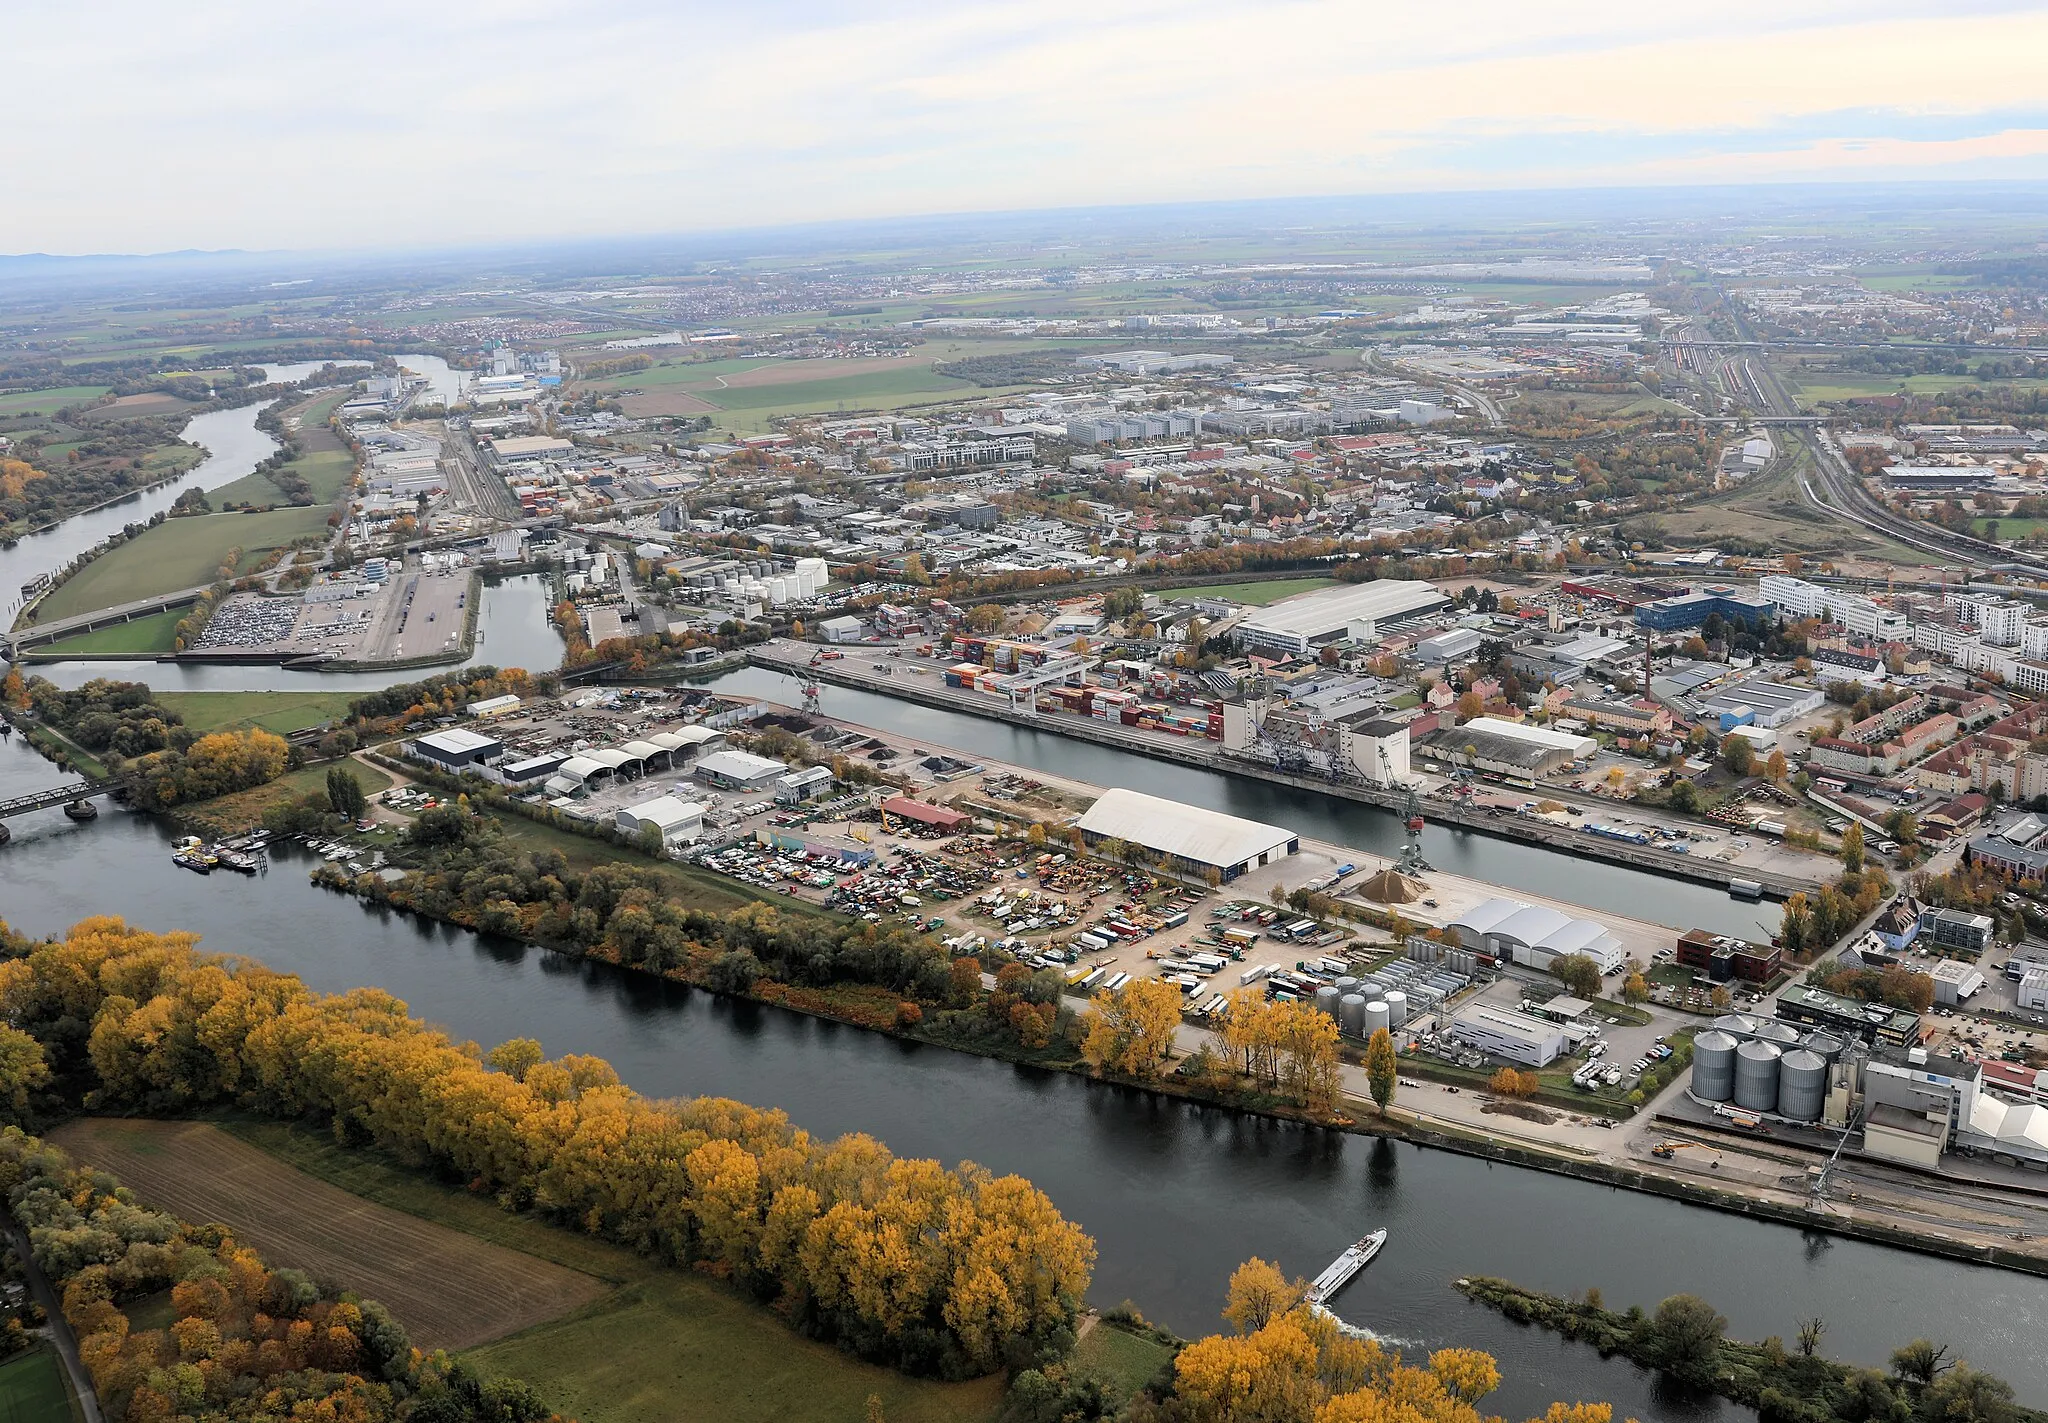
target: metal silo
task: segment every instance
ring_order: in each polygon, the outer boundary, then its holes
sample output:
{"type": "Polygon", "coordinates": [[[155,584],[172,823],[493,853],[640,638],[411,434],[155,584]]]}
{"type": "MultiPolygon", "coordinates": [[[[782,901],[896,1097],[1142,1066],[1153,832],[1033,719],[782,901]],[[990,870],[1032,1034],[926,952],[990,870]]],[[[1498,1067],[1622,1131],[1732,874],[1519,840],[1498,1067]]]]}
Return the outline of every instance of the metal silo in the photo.
{"type": "Polygon", "coordinates": [[[1347,993],[1340,996],[1339,1011],[1339,1025],[1342,1032],[1363,1037],[1366,1018],[1366,1000],[1361,994],[1347,993]]]}
{"type": "Polygon", "coordinates": [[[1359,979],[1355,976],[1345,975],[1339,977],[1334,981],[1334,985],[1341,995],[1347,995],[1357,993],[1359,985],[1359,979]]]}
{"type": "Polygon", "coordinates": [[[1397,1029],[1404,1025],[1409,1015],[1409,1003],[1408,996],[1403,990],[1392,990],[1385,995],[1384,1000],[1388,1009],[1390,1018],[1389,1027],[1397,1029]]]}
{"type": "Polygon", "coordinates": [[[1841,1038],[1833,1034],[1821,1031],[1815,1031],[1806,1035],[1801,1041],[1800,1047],[1821,1058],[1831,1066],[1841,1057],[1845,1049],[1845,1044],[1841,1038]]]}
{"type": "Polygon", "coordinates": [[[1314,1001],[1316,1010],[1335,1020],[1338,1016],[1339,1002],[1342,996],[1337,988],[1330,986],[1323,986],[1316,989],[1314,1001]]]}
{"type": "Polygon", "coordinates": [[[1696,1037],[1693,1046],[1692,1093],[1703,1101],[1727,1102],[1734,1095],[1737,1040],[1725,1031],[1710,1029],[1696,1037]]]}
{"type": "Polygon", "coordinates": [[[1814,1121],[1821,1117],[1825,1103],[1829,1065],[1819,1054],[1803,1049],[1796,1049],[1785,1054],[1780,1063],[1777,1110],[1783,1115],[1801,1121],[1814,1121]]]}
{"type": "Polygon", "coordinates": [[[1384,1000],[1376,999],[1366,1003],[1363,1010],[1363,1022],[1362,1035],[1369,1038],[1375,1032],[1382,1029],[1391,1030],[1391,1018],[1388,1004],[1384,1000]]]}
{"type": "Polygon", "coordinates": [[[1769,1021],[1761,1024],[1756,1034],[1759,1039],[1776,1044],[1783,1050],[1789,1049],[1800,1042],[1802,1035],[1799,1029],[1787,1023],[1776,1021],[1769,1021]]]}
{"type": "Polygon", "coordinates": [[[1715,1019],[1711,1026],[1741,1041],[1755,1036],[1760,1025],[1759,1020],[1747,1014],[1727,1014],[1715,1019]]]}
{"type": "Polygon", "coordinates": [[[1735,1058],[1734,1102],[1737,1106],[1754,1111],[1770,1112],[1776,1109],[1778,1095],[1781,1049],[1774,1043],[1758,1039],[1739,1045],[1735,1058]]]}

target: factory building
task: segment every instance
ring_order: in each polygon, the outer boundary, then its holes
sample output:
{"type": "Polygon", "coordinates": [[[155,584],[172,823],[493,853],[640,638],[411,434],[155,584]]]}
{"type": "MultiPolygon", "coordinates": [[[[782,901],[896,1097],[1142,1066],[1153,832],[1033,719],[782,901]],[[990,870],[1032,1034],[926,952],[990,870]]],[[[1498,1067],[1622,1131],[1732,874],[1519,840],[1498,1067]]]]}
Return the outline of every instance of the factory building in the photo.
{"type": "Polygon", "coordinates": [[[1499,896],[1477,905],[1445,926],[1462,947],[1544,971],[1556,958],[1576,953],[1594,960],[1603,974],[1618,971],[1627,959],[1622,945],[1605,926],[1590,920],[1572,918],[1558,910],[1499,896]]]}
{"type": "Polygon", "coordinates": [[[704,806],[696,802],[686,802],[672,795],[665,795],[638,805],[616,811],[615,821],[617,828],[626,834],[639,835],[651,829],[661,834],[665,848],[697,840],[702,834],[704,806]]]}
{"type": "Polygon", "coordinates": [[[1483,1003],[1469,1006],[1454,1014],[1449,1031],[1453,1037],[1490,1056],[1538,1069],[1555,1061],[1565,1050],[1565,1035],[1560,1024],[1519,1012],[1483,1003]]]}
{"type": "Polygon", "coordinates": [[[728,748],[703,757],[696,762],[692,773],[698,778],[721,788],[748,791],[764,789],[789,773],[789,768],[784,762],[728,748]]]}
{"type": "Polygon", "coordinates": [[[1156,856],[1164,855],[1173,869],[1200,876],[1213,869],[1227,882],[1253,869],[1276,862],[1299,851],[1299,837],[1293,831],[1120,788],[1106,791],[1077,822],[1085,843],[1094,848],[1109,839],[1137,845],[1156,856]]]}
{"type": "Polygon", "coordinates": [[[455,771],[478,768],[500,755],[505,747],[500,739],[457,728],[425,734],[411,743],[412,753],[418,757],[455,771]]]}
{"type": "Polygon", "coordinates": [[[1457,764],[1491,772],[1528,784],[1543,776],[1559,772],[1576,760],[1588,759],[1598,751],[1598,742],[1592,737],[1482,715],[1462,725],[1437,731],[1427,739],[1433,752],[1457,764]]]}
{"type": "Polygon", "coordinates": [[[1418,581],[1378,580],[1361,585],[1340,587],[1289,599],[1248,614],[1235,630],[1240,641],[1254,654],[1302,657],[1329,643],[1347,638],[1362,642],[1374,642],[1390,627],[1411,622],[1448,605],[1449,599],[1430,583],[1418,581]]]}
{"type": "Polygon", "coordinates": [[[1796,984],[1784,990],[1776,1001],[1776,1015],[1782,1020],[1807,1024],[1866,1041],[1901,1046],[1920,1042],[1921,1023],[1918,1015],[1908,1010],[1846,998],[1803,984],[1796,984]]]}

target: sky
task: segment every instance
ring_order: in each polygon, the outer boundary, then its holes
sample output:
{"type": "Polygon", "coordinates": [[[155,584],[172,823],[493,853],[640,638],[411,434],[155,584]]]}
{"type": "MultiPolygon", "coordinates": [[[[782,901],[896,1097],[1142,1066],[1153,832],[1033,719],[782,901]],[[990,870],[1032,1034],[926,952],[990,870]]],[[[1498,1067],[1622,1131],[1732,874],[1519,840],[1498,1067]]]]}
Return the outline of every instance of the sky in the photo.
{"type": "Polygon", "coordinates": [[[5,26],[13,120],[0,140],[0,252],[157,252],[189,248],[356,249],[654,234],[919,214],[1344,194],[1771,182],[2048,179],[2048,4],[1920,0],[1717,0],[1710,5],[1598,0],[940,0],[506,0],[304,6],[240,0],[79,0],[11,7],[5,26]]]}

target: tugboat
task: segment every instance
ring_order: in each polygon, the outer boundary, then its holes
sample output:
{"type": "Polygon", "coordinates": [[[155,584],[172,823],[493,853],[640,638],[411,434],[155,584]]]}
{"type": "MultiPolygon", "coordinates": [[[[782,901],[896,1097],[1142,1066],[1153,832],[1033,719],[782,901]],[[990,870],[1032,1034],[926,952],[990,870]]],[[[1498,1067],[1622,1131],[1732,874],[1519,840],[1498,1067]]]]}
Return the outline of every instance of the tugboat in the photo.
{"type": "Polygon", "coordinates": [[[82,798],[64,805],[63,811],[66,816],[76,822],[88,822],[96,819],[99,813],[98,809],[90,800],[82,798]]]}

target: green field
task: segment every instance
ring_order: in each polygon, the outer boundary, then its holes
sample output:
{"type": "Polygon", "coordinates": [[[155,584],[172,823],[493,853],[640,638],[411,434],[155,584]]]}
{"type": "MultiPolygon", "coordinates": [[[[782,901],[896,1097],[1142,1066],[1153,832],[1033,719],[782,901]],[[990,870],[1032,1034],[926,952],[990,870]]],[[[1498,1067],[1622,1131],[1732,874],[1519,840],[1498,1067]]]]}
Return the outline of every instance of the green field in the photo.
{"type": "Polygon", "coordinates": [[[2048,387],[2048,382],[2038,378],[1979,382],[1972,376],[1921,374],[1905,376],[1826,371],[1795,377],[1796,392],[1802,400],[1809,403],[1905,393],[1923,396],[1933,396],[1953,391],[1961,392],[1984,390],[2002,386],[2029,389],[2048,387]]]}
{"type": "Polygon", "coordinates": [[[229,549],[239,546],[243,552],[237,571],[247,572],[270,550],[307,535],[323,532],[328,511],[317,506],[256,513],[170,519],[102,556],[54,591],[38,608],[40,619],[50,620],[110,607],[158,594],[209,584],[229,549]]]}
{"type": "Polygon", "coordinates": [[[1993,523],[1997,524],[1997,536],[1999,541],[2008,543],[2021,539],[2039,537],[2048,532],[2048,519],[1985,516],[1973,519],[1973,528],[1980,537],[1990,537],[1988,526],[1993,523]]]}
{"type": "Polygon", "coordinates": [[[0,1367],[0,1423],[70,1423],[78,1414],[62,1365],[54,1350],[47,1345],[39,1345],[0,1367]]]}
{"type": "Polygon", "coordinates": [[[1075,1351],[1074,1364],[1077,1371],[1096,1375],[1112,1385],[1116,1396],[1127,1398],[1151,1381],[1174,1356],[1172,1350],[1155,1340],[1106,1323],[1097,1323],[1080,1342],[1075,1351]]]}
{"type": "Polygon", "coordinates": [[[468,1352],[463,1356],[488,1375],[517,1377],[534,1385],[553,1409],[587,1423],[665,1423],[712,1418],[741,1423],[793,1420],[839,1423],[862,1419],[869,1395],[880,1396],[888,1423],[972,1423],[993,1417],[1001,1399],[1000,1377],[956,1385],[917,1380],[865,1364],[790,1331],[778,1316],[703,1276],[659,1267],[604,1242],[504,1212],[492,1202],[443,1185],[375,1152],[338,1148],[328,1134],[272,1122],[231,1120],[220,1123],[228,1132],[315,1177],[372,1201],[605,1280],[616,1287],[607,1297],[580,1311],[468,1352]]]}
{"type": "Polygon", "coordinates": [[[172,652],[174,629],[190,609],[178,608],[136,618],[128,622],[69,637],[30,651],[33,660],[51,661],[74,657],[99,656],[155,657],[172,652]]]}
{"type": "Polygon", "coordinates": [[[346,692],[290,691],[258,692],[157,692],[158,703],[181,714],[187,726],[203,733],[230,727],[260,727],[282,735],[345,717],[348,705],[360,693],[346,692]]]}
{"type": "Polygon", "coordinates": [[[57,387],[34,391],[15,391],[0,393],[0,418],[11,418],[33,410],[48,416],[62,407],[97,398],[105,393],[111,388],[103,385],[57,387]]]}
{"type": "MultiPolygon", "coordinates": [[[[326,424],[334,409],[352,392],[343,389],[311,402],[297,412],[300,419],[299,438],[305,452],[285,468],[307,480],[314,503],[322,506],[335,502],[355,472],[355,459],[326,424]]],[[[286,497],[284,490],[265,473],[252,473],[210,492],[209,499],[218,508],[232,503],[266,505],[279,503],[286,497]]]]}
{"type": "Polygon", "coordinates": [[[1303,578],[1207,585],[1185,588],[1170,588],[1158,590],[1161,596],[1169,598],[1196,597],[1229,600],[1252,606],[1264,606],[1295,595],[1335,586],[1339,580],[1327,578],[1308,577],[1303,578]]]}

